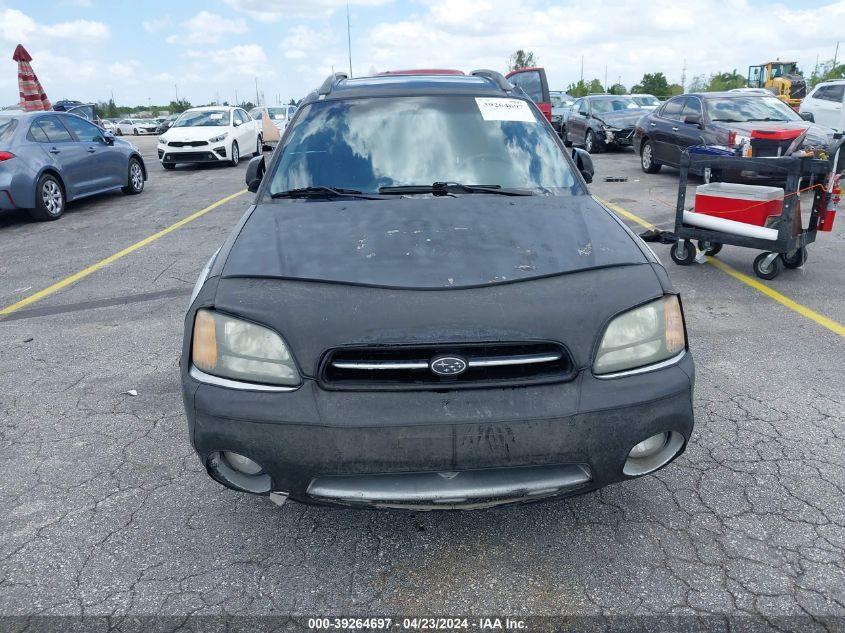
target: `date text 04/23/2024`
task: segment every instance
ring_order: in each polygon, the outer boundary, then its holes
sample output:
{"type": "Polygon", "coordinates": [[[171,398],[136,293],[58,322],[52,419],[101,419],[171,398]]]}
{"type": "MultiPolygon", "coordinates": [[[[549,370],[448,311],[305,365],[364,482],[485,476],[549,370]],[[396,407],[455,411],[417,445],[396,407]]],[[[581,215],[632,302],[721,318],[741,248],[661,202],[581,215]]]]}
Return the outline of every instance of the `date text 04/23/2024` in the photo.
{"type": "Polygon", "coordinates": [[[308,629],[313,630],[330,630],[365,631],[398,629],[421,631],[455,631],[478,630],[527,631],[525,620],[506,618],[444,618],[440,617],[382,618],[375,617],[357,618],[318,617],[308,619],[308,629]]]}

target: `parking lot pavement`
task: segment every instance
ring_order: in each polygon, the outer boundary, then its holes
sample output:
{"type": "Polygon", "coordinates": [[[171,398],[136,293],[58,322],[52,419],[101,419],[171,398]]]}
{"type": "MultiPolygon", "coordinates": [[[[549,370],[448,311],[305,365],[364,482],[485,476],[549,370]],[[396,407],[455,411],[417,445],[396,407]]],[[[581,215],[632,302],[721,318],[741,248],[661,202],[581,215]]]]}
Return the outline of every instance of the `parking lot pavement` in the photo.
{"type": "MultiPolygon", "coordinates": [[[[709,265],[674,266],[664,245],[653,246],[683,295],[691,344],[698,368],[695,402],[697,426],[686,454],[659,473],[569,500],[483,511],[447,513],[371,512],[288,505],[279,509],[263,499],[230,492],[207,478],[188,443],[181,403],[177,366],[183,315],[195,276],[250,202],[247,193],[0,322],[0,590],[0,614],[388,614],[749,615],[803,618],[777,621],[784,627],[825,630],[807,618],[845,617],[845,396],[841,374],[844,358],[842,337],[709,265]]],[[[0,310],[242,188],[245,166],[163,171],[154,159],[154,139],[141,139],[151,176],[141,197],[111,195],[73,205],[59,222],[35,225],[22,216],[0,216],[0,310]]],[[[597,156],[594,194],[668,229],[673,211],[659,200],[673,201],[676,171],[646,176],[629,150],[597,156]],[[603,182],[608,175],[629,177],[627,182],[603,182]]],[[[812,247],[806,270],[787,271],[768,285],[829,318],[844,322],[843,223],[812,247]]],[[[719,258],[749,275],[753,252],[727,246],[719,258]]],[[[826,621],[828,631],[843,623],[826,621]]]]}

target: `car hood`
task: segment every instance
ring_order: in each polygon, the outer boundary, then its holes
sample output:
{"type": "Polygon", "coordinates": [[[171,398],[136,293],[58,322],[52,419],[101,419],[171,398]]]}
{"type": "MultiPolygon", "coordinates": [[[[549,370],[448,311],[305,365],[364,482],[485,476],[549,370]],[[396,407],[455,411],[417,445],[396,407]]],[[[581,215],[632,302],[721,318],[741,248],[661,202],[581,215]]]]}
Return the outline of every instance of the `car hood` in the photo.
{"type": "Polygon", "coordinates": [[[820,147],[829,147],[833,141],[834,130],[817,124],[803,121],[784,121],[778,122],[762,121],[760,122],[743,122],[739,123],[727,122],[717,122],[711,123],[712,129],[721,132],[725,135],[725,143],[727,139],[727,133],[732,131],[737,134],[750,137],[752,130],[765,130],[792,129],[808,130],[804,145],[820,147]]]}
{"type": "Polygon", "coordinates": [[[207,140],[230,131],[229,127],[221,126],[205,126],[183,127],[173,127],[171,126],[163,140],[169,141],[207,140]]]}
{"type": "Polygon", "coordinates": [[[394,288],[429,289],[484,286],[585,270],[648,262],[636,239],[603,207],[587,195],[514,197],[487,195],[467,195],[452,197],[420,197],[379,200],[316,201],[312,200],[283,201],[260,204],[254,209],[233,244],[222,269],[222,277],[264,277],[323,281],[394,288]]]}
{"type": "Polygon", "coordinates": [[[594,115],[594,118],[610,126],[621,127],[634,126],[643,115],[649,112],[642,108],[632,108],[630,109],[622,110],[594,115]]]}

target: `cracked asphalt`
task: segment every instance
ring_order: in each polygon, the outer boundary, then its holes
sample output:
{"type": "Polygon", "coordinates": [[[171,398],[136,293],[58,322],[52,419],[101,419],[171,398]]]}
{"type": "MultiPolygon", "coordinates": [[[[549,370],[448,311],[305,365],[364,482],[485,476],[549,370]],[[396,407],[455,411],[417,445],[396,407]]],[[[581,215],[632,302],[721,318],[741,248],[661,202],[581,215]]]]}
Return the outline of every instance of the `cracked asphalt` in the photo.
{"type": "MultiPolygon", "coordinates": [[[[326,509],[289,504],[279,510],[266,500],[226,490],[207,477],[189,445],[182,409],[177,367],[184,310],[197,274],[249,204],[247,193],[0,323],[0,616],[304,615],[467,614],[601,616],[713,616],[705,622],[741,622],[750,615],[766,629],[814,631],[845,631],[845,392],[843,339],[708,265],[674,266],[664,245],[653,245],[683,296],[691,345],[697,363],[696,428],[686,453],[663,471],[580,497],[527,506],[459,513],[415,513],[326,509]]],[[[5,307],[242,188],[246,166],[163,171],[154,157],[155,139],[139,139],[151,174],[144,194],[134,197],[113,194],[74,204],[59,222],[31,223],[23,213],[0,214],[0,307],[5,307]]],[[[664,228],[671,228],[677,171],[643,175],[631,150],[596,156],[594,193],[664,228]],[[629,182],[604,182],[602,177],[621,175],[629,182]]],[[[833,233],[821,236],[803,270],[787,271],[768,285],[832,319],[845,323],[845,219],[833,233]]],[[[743,273],[751,274],[752,251],[727,246],[718,257],[743,273]]]]}

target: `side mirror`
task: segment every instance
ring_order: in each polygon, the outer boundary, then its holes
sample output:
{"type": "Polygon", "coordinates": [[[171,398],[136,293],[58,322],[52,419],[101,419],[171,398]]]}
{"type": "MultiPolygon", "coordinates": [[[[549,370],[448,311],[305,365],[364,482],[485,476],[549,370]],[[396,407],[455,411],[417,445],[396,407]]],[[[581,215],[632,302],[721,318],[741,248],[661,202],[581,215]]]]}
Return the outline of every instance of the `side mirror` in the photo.
{"type": "Polygon", "coordinates": [[[593,162],[589,153],[585,150],[578,148],[572,148],[572,157],[582,176],[588,184],[593,181],[594,171],[593,162]]]}
{"type": "Polygon", "coordinates": [[[245,178],[248,190],[253,193],[257,192],[263,178],[266,168],[264,159],[264,155],[252,158],[248,163],[245,178]]]}
{"type": "Polygon", "coordinates": [[[804,113],[800,113],[801,118],[809,122],[815,123],[814,122],[814,114],[810,112],[802,112],[804,113]]]}
{"type": "Polygon", "coordinates": [[[684,119],[684,123],[697,126],[697,127],[701,127],[701,117],[698,115],[687,115],[684,119]]]}
{"type": "Polygon", "coordinates": [[[242,123],[236,120],[234,121],[233,122],[233,127],[239,127],[241,124],[242,123]]]}
{"type": "Polygon", "coordinates": [[[103,132],[102,136],[105,143],[110,146],[113,146],[115,142],[115,136],[113,132],[107,130],[103,132]]]}

